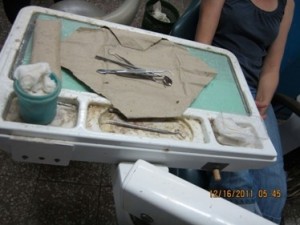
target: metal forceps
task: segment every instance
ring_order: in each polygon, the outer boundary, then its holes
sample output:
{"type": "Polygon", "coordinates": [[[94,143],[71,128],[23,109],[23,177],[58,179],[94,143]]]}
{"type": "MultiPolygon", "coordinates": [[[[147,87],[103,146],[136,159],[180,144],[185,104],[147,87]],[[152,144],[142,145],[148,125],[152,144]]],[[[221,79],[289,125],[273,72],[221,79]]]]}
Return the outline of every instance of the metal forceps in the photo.
{"type": "Polygon", "coordinates": [[[162,73],[167,72],[163,70],[147,69],[141,68],[135,66],[130,62],[126,59],[117,54],[113,55],[124,62],[121,62],[97,55],[94,57],[97,59],[116,64],[125,68],[127,69],[98,69],[97,72],[101,74],[113,74],[123,76],[129,76],[137,78],[148,79],[152,80],[156,82],[163,82],[161,83],[165,85],[163,86],[171,86],[172,84],[172,79],[166,75],[162,75],[162,73]]]}

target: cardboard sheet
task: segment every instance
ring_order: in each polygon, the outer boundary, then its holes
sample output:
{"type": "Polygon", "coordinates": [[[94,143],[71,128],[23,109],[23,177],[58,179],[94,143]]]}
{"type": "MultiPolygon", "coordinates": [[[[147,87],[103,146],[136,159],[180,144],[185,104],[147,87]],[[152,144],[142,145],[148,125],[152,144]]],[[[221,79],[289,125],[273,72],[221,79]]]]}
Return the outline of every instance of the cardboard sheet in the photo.
{"type": "Polygon", "coordinates": [[[60,79],[61,77],[60,50],[61,24],[59,20],[42,20],[40,19],[36,21],[34,30],[33,41],[33,46],[31,59],[31,63],[47,62],[50,66],[51,69],[60,79]]]}
{"type": "Polygon", "coordinates": [[[187,109],[200,92],[213,78],[216,73],[215,71],[198,58],[191,56],[185,48],[172,42],[157,37],[120,30],[103,27],[98,29],[84,28],[80,28],[68,38],[61,43],[61,60],[62,66],[68,69],[80,80],[96,92],[104,96],[120,111],[128,118],[155,118],[178,117],[187,109]],[[126,59],[136,66],[146,68],[165,70],[168,71],[165,75],[169,76],[173,82],[172,87],[166,87],[160,83],[145,79],[137,79],[130,77],[123,77],[111,74],[104,75],[96,72],[99,69],[117,69],[121,68],[120,66],[94,58],[98,55],[118,61],[116,54],[126,59]]]}

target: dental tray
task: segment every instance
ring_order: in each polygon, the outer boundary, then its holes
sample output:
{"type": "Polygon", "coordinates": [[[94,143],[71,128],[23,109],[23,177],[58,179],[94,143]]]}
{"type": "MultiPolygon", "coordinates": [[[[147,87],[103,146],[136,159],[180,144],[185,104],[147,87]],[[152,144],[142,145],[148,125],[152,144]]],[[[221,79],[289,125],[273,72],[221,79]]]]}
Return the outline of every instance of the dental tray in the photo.
{"type": "Polygon", "coordinates": [[[0,78],[1,82],[0,97],[0,148],[10,153],[13,159],[18,161],[51,164],[56,165],[68,165],[70,160],[111,163],[117,163],[127,161],[133,162],[139,159],[143,159],[150,162],[178,168],[194,168],[211,170],[217,168],[221,170],[230,171],[249,168],[260,168],[276,161],[276,153],[270,141],[236,59],[230,52],[210,46],[161,34],[151,32],[140,29],[89,18],[39,7],[27,7],[22,10],[16,20],[1,52],[0,59],[0,78]],[[12,74],[17,65],[29,63],[32,44],[32,32],[36,18],[62,21],[62,39],[67,37],[79,27],[97,27],[106,26],[163,38],[183,46],[193,55],[200,58],[217,71],[215,79],[203,90],[192,104],[180,118],[134,120],[126,120],[117,112],[113,110],[108,100],[92,92],[64,70],[62,80],[63,88],[59,96],[57,114],[53,122],[48,125],[38,125],[25,123],[19,118],[17,98],[13,90],[13,83],[12,74]],[[257,138],[255,147],[232,146],[221,144],[217,139],[217,135],[213,128],[214,120],[219,116],[232,119],[236,124],[251,127],[251,131],[257,138]],[[154,129],[173,131],[175,133],[164,133],[118,126],[108,123],[111,120],[154,129]]]}

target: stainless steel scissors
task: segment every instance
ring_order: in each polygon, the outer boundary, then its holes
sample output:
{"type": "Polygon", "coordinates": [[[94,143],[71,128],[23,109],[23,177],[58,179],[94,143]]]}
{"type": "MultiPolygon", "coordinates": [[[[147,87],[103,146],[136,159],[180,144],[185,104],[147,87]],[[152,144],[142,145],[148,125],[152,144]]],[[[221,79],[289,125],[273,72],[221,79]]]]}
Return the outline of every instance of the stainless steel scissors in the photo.
{"type": "Polygon", "coordinates": [[[149,69],[140,68],[135,66],[126,59],[120,56],[121,55],[114,54],[114,56],[123,61],[125,62],[121,62],[97,55],[94,57],[97,59],[113,63],[123,67],[127,69],[98,69],[97,72],[101,74],[113,74],[123,76],[128,76],[136,78],[148,79],[152,80],[156,82],[161,82],[166,86],[171,86],[172,84],[172,79],[169,77],[165,75],[162,74],[168,71],[163,70],[149,69]]]}

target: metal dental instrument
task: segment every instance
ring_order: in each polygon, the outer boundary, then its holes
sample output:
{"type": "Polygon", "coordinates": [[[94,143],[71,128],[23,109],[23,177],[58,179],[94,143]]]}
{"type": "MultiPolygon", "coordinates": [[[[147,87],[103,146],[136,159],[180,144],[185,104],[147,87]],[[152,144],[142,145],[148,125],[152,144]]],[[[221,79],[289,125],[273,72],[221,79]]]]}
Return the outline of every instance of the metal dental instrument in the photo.
{"type": "Polygon", "coordinates": [[[145,69],[134,66],[134,65],[124,58],[116,54],[114,54],[114,56],[121,60],[125,62],[125,63],[97,55],[94,57],[97,59],[113,63],[126,68],[128,69],[98,69],[97,72],[101,74],[111,74],[127,76],[133,76],[137,78],[149,79],[155,81],[161,81],[164,85],[165,86],[171,86],[172,84],[172,79],[166,75],[162,75],[162,73],[166,72],[165,70],[145,69]]]}
{"type": "Polygon", "coordinates": [[[149,77],[158,77],[163,76],[158,74],[162,73],[166,71],[161,70],[155,70],[137,69],[98,69],[97,72],[101,74],[128,74],[139,75],[149,77]]]}
{"type": "Polygon", "coordinates": [[[159,133],[163,134],[180,135],[181,137],[181,132],[178,130],[172,131],[156,128],[147,127],[125,122],[116,121],[108,120],[110,121],[106,121],[103,123],[100,124],[109,124],[119,126],[125,127],[133,129],[137,129],[146,131],[159,133]]]}

